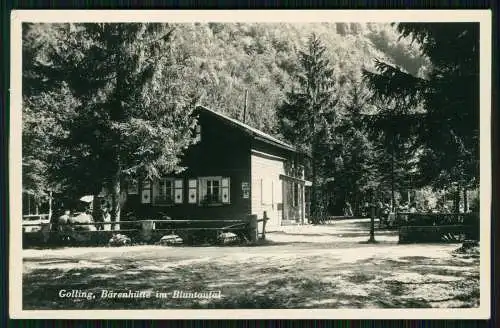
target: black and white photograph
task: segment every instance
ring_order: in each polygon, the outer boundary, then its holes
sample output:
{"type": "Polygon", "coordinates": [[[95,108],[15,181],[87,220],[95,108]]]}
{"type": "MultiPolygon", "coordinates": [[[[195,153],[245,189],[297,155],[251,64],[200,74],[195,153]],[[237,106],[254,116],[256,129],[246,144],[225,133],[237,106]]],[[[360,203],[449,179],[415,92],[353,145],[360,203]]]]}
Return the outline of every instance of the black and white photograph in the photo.
{"type": "Polygon", "coordinates": [[[16,11],[12,12],[10,163],[10,316],[22,318],[274,318],[490,318],[490,216],[491,13],[483,10],[370,12],[364,11],[247,11],[126,11],[16,11]]]}

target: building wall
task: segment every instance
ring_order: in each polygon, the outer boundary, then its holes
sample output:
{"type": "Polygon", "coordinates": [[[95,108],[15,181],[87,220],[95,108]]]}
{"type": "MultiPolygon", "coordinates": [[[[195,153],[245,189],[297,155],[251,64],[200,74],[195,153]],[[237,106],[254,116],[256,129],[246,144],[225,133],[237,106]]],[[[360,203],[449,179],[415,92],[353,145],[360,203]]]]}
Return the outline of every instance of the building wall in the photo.
{"type": "Polygon", "coordinates": [[[255,153],[251,154],[251,174],[252,178],[251,189],[251,208],[252,214],[256,214],[261,219],[265,210],[269,219],[266,230],[271,230],[281,225],[283,197],[282,182],[278,176],[285,173],[283,160],[278,159],[255,153]]]}
{"type": "MultiPolygon", "coordinates": [[[[295,155],[292,151],[271,145],[261,140],[253,139],[240,129],[229,124],[218,117],[206,113],[199,116],[199,121],[201,128],[201,139],[199,143],[190,147],[186,152],[181,164],[188,169],[178,174],[167,177],[183,180],[182,203],[165,206],[156,206],[151,203],[144,204],[141,200],[143,187],[139,186],[139,195],[129,195],[125,212],[130,211],[136,212],[138,217],[157,218],[160,211],[174,219],[238,219],[243,218],[252,213],[262,219],[264,210],[270,219],[267,223],[267,231],[281,225],[283,201],[283,186],[279,174],[286,174],[284,161],[296,160],[295,155]],[[209,176],[218,176],[230,178],[230,204],[225,204],[214,206],[188,203],[189,193],[188,180],[209,176]],[[272,156],[257,154],[264,153],[272,156]]],[[[151,198],[156,197],[152,190],[151,198]]]]}
{"type": "MultiPolygon", "coordinates": [[[[134,211],[143,215],[155,216],[157,212],[162,212],[174,219],[238,219],[246,217],[250,212],[250,198],[244,198],[242,183],[250,183],[250,160],[249,155],[250,143],[249,138],[233,127],[228,125],[221,121],[208,115],[200,115],[199,120],[201,127],[201,139],[199,143],[190,147],[183,158],[182,165],[186,167],[186,170],[176,175],[165,176],[183,180],[183,203],[166,206],[155,206],[151,204],[141,204],[140,197],[135,197],[132,207],[134,211]],[[189,204],[188,199],[189,192],[188,179],[215,176],[228,177],[230,181],[230,204],[212,205],[189,204]]],[[[152,193],[151,198],[156,196],[152,193]]]]}

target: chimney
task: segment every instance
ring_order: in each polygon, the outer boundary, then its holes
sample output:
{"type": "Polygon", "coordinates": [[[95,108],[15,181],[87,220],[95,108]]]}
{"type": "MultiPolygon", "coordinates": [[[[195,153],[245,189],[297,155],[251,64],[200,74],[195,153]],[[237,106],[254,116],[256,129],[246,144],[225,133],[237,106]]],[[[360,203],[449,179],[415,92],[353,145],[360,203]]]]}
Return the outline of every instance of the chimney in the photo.
{"type": "Polygon", "coordinates": [[[243,119],[243,123],[246,123],[246,119],[247,107],[248,90],[245,90],[245,97],[244,104],[243,119]]]}

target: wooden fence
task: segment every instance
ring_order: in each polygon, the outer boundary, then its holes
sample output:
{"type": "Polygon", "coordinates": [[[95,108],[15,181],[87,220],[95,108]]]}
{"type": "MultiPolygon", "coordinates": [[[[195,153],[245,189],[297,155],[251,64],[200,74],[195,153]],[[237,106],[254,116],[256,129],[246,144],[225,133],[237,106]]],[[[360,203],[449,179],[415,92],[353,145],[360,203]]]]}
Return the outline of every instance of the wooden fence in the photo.
{"type": "Polygon", "coordinates": [[[32,214],[28,215],[23,215],[23,232],[35,232],[40,230],[42,225],[51,223],[50,222],[50,214],[32,214]]]}
{"type": "Polygon", "coordinates": [[[122,234],[127,236],[135,243],[153,243],[159,241],[164,235],[177,235],[187,244],[195,244],[204,242],[217,243],[217,237],[224,233],[232,232],[240,238],[254,243],[259,239],[265,239],[265,227],[268,219],[265,214],[260,220],[256,215],[250,215],[244,219],[228,219],[206,220],[202,219],[180,220],[142,220],[111,222],[74,223],[59,225],[48,222],[35,221],[31,222],[23,221],[23,247],[62,244],[104,245],[116,234],[122,234]],[[119,225],[120,229],[111,229],[97,230],[97,225],[112,228],[114,224],[119,225]],[[262,231],[258,231],[258,222],[263,222],[262,231]]]}
{"type": "Polygon", "coordinates": [[[466,240],[479,240],[479,217],[478,213],[397,213],[395,225],[399,228],[399,243],[434,242],[460,242],[466,240]]]}

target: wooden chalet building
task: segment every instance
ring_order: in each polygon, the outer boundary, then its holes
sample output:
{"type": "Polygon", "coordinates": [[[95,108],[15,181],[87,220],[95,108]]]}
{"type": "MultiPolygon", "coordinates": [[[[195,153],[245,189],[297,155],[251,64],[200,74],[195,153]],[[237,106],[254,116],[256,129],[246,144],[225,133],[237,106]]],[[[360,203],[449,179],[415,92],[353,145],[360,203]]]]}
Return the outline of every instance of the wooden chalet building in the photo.
{"type": "Polygon", "coordinates": [[[162,212],[174,219],[234,219],[243,218],[250,214],[255,214],[261,219],[266,211],[269,220],[265,229],[289,223],[302,223],[307,219],[306,188],[311,185],[304,177],[304,164],[305,157],[292,146],[248,125],[204,107],[200,106],[194,111],[198,118],[198,142],[187,150],[183,159],[183,165],[188,168],[178,175],[168,176],[148,182],[144,182],[135,190],[128,189],[127,206],[132,205],[140,213],[162,212]]]}

